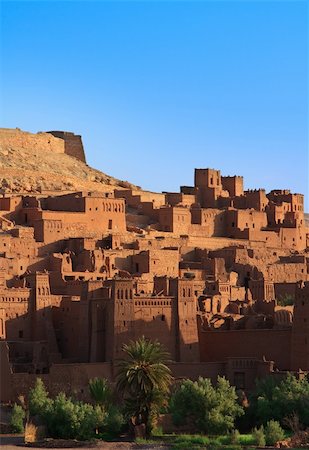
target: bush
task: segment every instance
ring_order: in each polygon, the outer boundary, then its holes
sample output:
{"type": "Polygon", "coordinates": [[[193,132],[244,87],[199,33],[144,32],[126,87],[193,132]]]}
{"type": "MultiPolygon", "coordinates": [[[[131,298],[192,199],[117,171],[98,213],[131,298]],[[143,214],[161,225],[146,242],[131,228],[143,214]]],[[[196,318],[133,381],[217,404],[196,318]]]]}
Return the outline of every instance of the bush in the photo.
{"type": "Polygon", "coordinates": [[[10,422],[11,428],[12,426],[12,431],[16,433],[22,433],[24,430],[24,426],[25,412],[23,408],[15,403],[13,408],[12,411],[10,422]]]}
{"type": "Polygon", "coordinates": [[[199,431],[211,434],[218,434],[225,433],[234,428],[235,418],[243,414],[243,409],[237,402],[237,397],[234,386],[233,388],[225,378],[218,377],[218,381],[216,386],[212,386],[211,380],[200,377],[197,381],[184,380],[171,397],[170,408],[174,423],[177,425],[188,423],[196,427],[199,431]]]}
{"type": "Polygon", "coordinates": [[[103,425],[106,413],[100,406],[93,406],[87,403],[73,402],[71,398],[67,398],[64,393],[60,393],[50,404],[48,408],[44,411],[43,416],[46,425],[50,436],[54,438],[67,439],[73,439],[86,440],[94,436],[96,430],[103,425]]]}
{"type": "Polygon", "coordinates": [[[48,397],[48,393],[43,382],[41,378],[37,378],[35,384],[34,388],[30,390],[29,395],[29,411],[31,416],[41,416],[43,412],[47,409],[49,404],[51,400],[48,397]]]}
{"type": "Polygon", "coordinates": [[[257,388],[251,400],[251,411],[255,416],[255,422],[266,425],[267,421],[274,420],[280,421],[282,425],[286,424],[286,417],[298,416],[300,426],[309,427],[309,381],[307,378],[299,379],[289,373],[286,378],[279,382],[271,377],[266,378],[257,382],[257,388]]]}
{"type": "Polygon", "coordinates": [[[108,381],[104,378],[94,378],[89,381],[89,388],[90,394],[94,401],[98,404],[105,407],[106,408],[108,408],[111,403],[112,395],[112,391],[108,381]]]}
{"type": "Polygon", "coordinates": [[[125,423],[125,421],[124,417],[120,411],[119,409],[114,406],[110,406],[110,407],[106,415],[106,417],[104,421],[104,430],[110,435],[114,436],[118,436],[120,433],[125,423]]]}
{"type": "Polygon", "coordinates": [[[255,444],[260,447],[264,447],[266,445],[266,441],[265,437],[264,428],[262,425],[260,428],[254,428],[252,432],[253,437],[255,441],[255,444]]]}
{"type": "Polygon", "coordinates": [[[64,439],[76,439],[85,440],[94,436],[96,430],[103,425],[106,418],[106,413],[104,408],[99,405],[94,406],[86,403],[76,402],[69,398],[63,393],[59,393],[54,400],[50,399],[43,383],[41,379],[37,379],[35,386],[29,393],[29,410],[31,415],[39,417],[46,426],[50,437],[64,439]]]}
{"type": "Polygon", "coordinates": [[[277,442],[284,439],[285,436],[284,431],[281,427],[279,422],[277,421],[272,420],[268,422],[265,429],[266,443],[268,445],[273,445],[277,442]]]}

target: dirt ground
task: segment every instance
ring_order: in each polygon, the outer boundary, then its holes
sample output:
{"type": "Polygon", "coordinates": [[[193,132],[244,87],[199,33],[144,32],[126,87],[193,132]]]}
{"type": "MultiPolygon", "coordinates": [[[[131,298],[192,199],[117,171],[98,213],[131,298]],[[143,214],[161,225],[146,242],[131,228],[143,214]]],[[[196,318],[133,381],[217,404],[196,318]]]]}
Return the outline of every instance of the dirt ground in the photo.
{"type": "MultiPolygon", "coordinates": [[[[89,448],[97,450],[159,450],[167,450],[171,447],[165,445],[155,444],[140,445],[130,442],[103,442],[93,447],[87,447],[89,448]]],[[[11,450],[35,448],[37,450],[46,450],[46,448],[38,447],[30,447],[23,445],[23,437],[17,436],[8,436],[2,435],[0,438],[0,444],[1,450],[11,450]]],[[[76,450],[76,448],[72,447],[67,450],[76,450]]],[[[79,447],[85,449],[87,449],[86,445],[85,447],[79,447]]]]}

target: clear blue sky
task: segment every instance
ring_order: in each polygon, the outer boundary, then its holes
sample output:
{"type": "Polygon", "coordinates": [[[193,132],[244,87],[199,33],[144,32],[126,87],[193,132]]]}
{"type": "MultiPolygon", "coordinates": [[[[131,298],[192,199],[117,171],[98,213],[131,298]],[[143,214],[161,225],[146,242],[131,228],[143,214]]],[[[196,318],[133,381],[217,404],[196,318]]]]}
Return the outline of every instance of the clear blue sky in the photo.
{"type": "Polygon", "coordinates": [[[34,132],[53,129],[72,131],[82,135],[89,165],[121,179],[126,179],[147,189],[176,191],[181,184],[192,185],[194,167],[209,167],[221,169],[222,173],[244,175],[246,188],[289,188],[295,192],[308,193],[308,1],[241,1],[142,1],[132,2],[52,1],[2,1],[1,52],[1,127],[15,127],[34,132]]]}

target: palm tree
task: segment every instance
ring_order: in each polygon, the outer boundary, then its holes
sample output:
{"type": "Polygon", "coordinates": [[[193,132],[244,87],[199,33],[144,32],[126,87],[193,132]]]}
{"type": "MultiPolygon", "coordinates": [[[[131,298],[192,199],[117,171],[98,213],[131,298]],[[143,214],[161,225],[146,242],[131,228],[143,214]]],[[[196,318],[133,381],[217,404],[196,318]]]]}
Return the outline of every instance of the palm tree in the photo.
{"type": "Polygon", "coordinates": [[[158,341],[151,342],[143,336],[136,341],[130,341],[129,344],[124,344],[122,348],[125,354],[124,358],[118,362],[118,372],[116,380],[118,391],[122,393],[125,401],[127,412],[131,419],[133,425],[144,425],[149,433],[151,426],[151,419],[153,415],[157,414],[160,407],[164,402],[167,396],[172,379],[171,370],[165,365],[168,361],[169,355],[158,341]]]}

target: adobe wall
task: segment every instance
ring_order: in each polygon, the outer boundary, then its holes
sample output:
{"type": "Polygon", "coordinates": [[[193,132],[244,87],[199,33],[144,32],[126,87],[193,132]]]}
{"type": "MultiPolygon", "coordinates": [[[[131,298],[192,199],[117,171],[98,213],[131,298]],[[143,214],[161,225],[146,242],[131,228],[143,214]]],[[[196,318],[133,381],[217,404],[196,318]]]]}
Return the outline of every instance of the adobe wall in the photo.
{"type": "Polygon", "coordinates": [[[230,356],[237,357],[257,358],[262,361],[265,357],[267,361],[274,361],[277,367],[281,370],[290,370],[291,340],[291,329],[283,330],[267,330],[255,329],[252,330],[203,331],[201,329],[199,335],[200,345],[200,352],[201,360],[206,362],[223,361],[230,356]]]}
{"type": "MultiPolygon", "coordinates": [[[[62,391],[72,395],[72,393],[80,399],[89,401],[89,393],[88,388],[89,380],[96,377],[105,378],[111,381],[114,381],[115,371],[111,363],[52,364],[49,374],[44,374],[12,373],[8,359],[8,354],[5,342],[0,347],[1,354],[0,391],[0,402],[16,401],[20,395],[28,396],[29,391],[34,385],[37,378],[41,378],[51,396],[55,396],[62,391]]],[[[189,378],[196,379],[200,376],[209,377],[215,382],[218,375],[225,375],[225,363],[170,363],[170,367],[175,378],[189,378]]]]}
{"type": "Polygon", "coordinates": [[[150,340],[155,340],[159,338],[160,341],[170,354],[173,361],[177,359],[176,327],[177,327],[175,305],[174,299],[166,297],[158,298],[148,297],[136,297],[134,301],[134,334],[135,338],[143,335],[150,340]]]}
{"type": "Polygon", "coordinates": [[[86,163],[85,153],[84,150],[82,140],[80,135],[75,135],[74,133],[62,131],[51,131],[47,132],[49,133],[57,138],[59,138],[63,140],[64,146],[64,153],[65,153],[70,156],[74,157],[80,160],[85,163],[86,163]]]}
{"type": "Polygon", "coordinates": [[[44,151],[54,153],[65,153],[65,144],[63,140],[56,137],[48,133],[40,133],[34,134],[17,129],[8,129],[0,128],[0,147],[15,149],[24,149],[30,151],[44,151]]]}
{"type": "Polygon", "coordinates": [[[85,212],[55,211],[40,210],[36,208],[24,208],[22,211],[23,220],[27,224],[34,227],[36,241],[48,243],[67,238],[86,236],[98,236],[111,231],[118,231],[122,232],[126,230],[126,224],[123,201],[111,199],[107,200],[103,199],[90,198],[85,200],[85,212]]]}
{"type": "MultiPolygon", "coordinates": [[[[41,375],[22,373],[10,373],[10,368],[7,361],[1,368],[1,388],[0,392],[1,396],[0,401],[16,401],[20,395],[28,396],[29,390],[35,385],[35,380],[39,377],[43,380],[46,387],[51,396],[55,396],[61,391],[72,395],[73,391],[78,398],[89,401],[89,395],[88,386],[89,380],[95,377],[99,377],[106,378],[110,380],[113,378],[112,373],[112,365],[108,363],[67,364],[55,364],[51,366],[49,374],[39,374],[41,375]]],[[[3,357],[6,356],[4,350],[3,357]]]]}
{"type": "Polygon", "coordinates": [[[21,339],[30,340],[32,336],[30,317],[28,313],[30,296],[30,292],[28,288],[12,289],[0,288],[0,310],[6,311],[4,316],[0,318],[0,329],[2,337],[11,340],[16,340],[21,339]]]}
{"type": "Polygon", "coordinates": [[[292,353],[291,358],[292,370],[297,370],[299,369],[307,371],[309,370],[309,282],[302,282],[297,285],[294,312],[294,317],[292,329],[292,353]]]}
{"type": "Polygon", "coordinates": [[[241,176],[222,176],[221,178],[222,184],[222,188],[230,193],[230,197],[241,196],[244,194],[243,183],[243,177],[241,176]]]}
{"type": "Polygon", "coordinates": [[[194,380],[201,376],[201,377],[210,378],[214,382],[216,382],[218,376],[225,376],[225,362],[214,362],[206,363],[195,362],[185,363],[176,363],[170,363],[169,366],[171,368],[173,375],[176,379],[183,378],[189,378],[194,380]]]}
{"type": "Polygon", "coordinates": [[[154,276],[160,276],[167,275],[173,277],[177,277],[179,272],[178,266],[179,264],[179,252],[176,250],[160,249],[162,250],[149,250],[132,256],[132,262],[133,266],[131,270],[134,273],[150,273],[154,276]]]}

